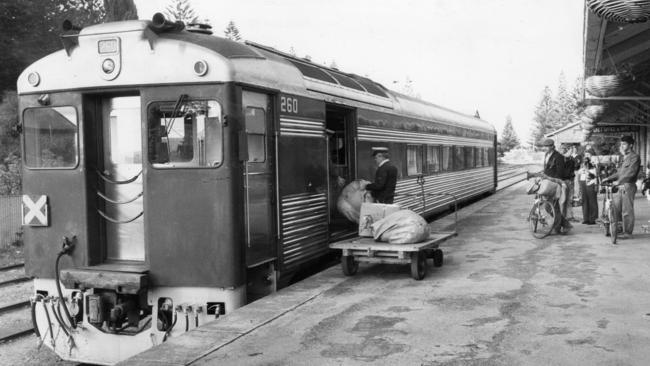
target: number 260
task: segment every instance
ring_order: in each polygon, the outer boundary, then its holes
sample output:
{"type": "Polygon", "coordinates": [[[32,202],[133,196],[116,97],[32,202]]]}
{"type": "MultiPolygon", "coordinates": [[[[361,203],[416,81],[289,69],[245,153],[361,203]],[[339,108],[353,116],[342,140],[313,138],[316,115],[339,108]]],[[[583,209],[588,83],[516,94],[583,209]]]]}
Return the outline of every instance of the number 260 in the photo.
{"type": "Polygon", "coordinates": [[[298,112],[298,101],[296,98],[286,97],[282,96],[280,102],[281,100],[281,112],[289,113],[293,113],[297,114],[298,112]]]}

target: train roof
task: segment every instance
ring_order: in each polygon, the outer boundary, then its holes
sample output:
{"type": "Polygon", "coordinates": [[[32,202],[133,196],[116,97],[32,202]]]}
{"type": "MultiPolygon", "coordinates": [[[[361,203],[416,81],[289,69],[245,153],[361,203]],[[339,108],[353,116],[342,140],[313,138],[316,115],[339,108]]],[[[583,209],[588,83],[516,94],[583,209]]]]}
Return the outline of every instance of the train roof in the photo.
{"type": "Polygon", "coordinates": [[[233,81],[275,89],[302,95],[323,97],[330,101],[343,103],[347,100],[389,110],[393,113],[407,115],[494,133],[494,127],[484,120],[392,91],[368,78],[319,65],[272,48],[251,42],[242,43],[216,36],[183,30],[163,31],[153,29],[150,21],[139,20],[98,24],[84,28],[77,34],[62,35],[62,39],[65,49],[51,54],[29,66],[18,78],[18,92],[22,94],[82,88],[114,87],[149,84],[208,82],[224,82],[233,81]],[[114,79],[100,78],[100,66],[94,69],[88,66],[107,58],[98,50],[98,41],[119,38],[121,50],[117,55],[120,72],[114,79]],[[209,68],[207,75],[196,75],[191,68],[197,59],[206,62],[209,68]],[[29,84],[27,78],[31,72],[38,72],[41,80],[36,86],[29,84]]]}

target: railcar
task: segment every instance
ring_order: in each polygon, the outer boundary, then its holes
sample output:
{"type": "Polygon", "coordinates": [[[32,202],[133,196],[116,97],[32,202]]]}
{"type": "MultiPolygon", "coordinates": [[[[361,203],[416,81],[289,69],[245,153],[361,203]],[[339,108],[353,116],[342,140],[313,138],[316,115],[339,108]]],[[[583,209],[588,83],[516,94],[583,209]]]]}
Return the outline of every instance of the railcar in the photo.
{"type": "Polygon", "coordinates": [[[100,364],[115,363],[275,291],[290,274],[328,254],[328,243],[354,234],[355,227],[336,212],[336,196],[345,182],[361,178],[372,180],[375,168],[370,152],[372,146],[387,146],[400,173],[396,202],[427,216],[448,208],[452,198],[432,196],[422,205],[417,177],[425,177],[425,192],[447,192],[465,200],[496,190],[495,128],[481,119],[395,93],[365,77],[329,68],[253,43],[239,43],[211,35],[207,27],[185,27],[158,14],[150,21],[130,21],[100,24],[77,30],[69,24],[61,38],[64,48],[30,65],[18,78],[19,108],[23,144],[23,219],[27,274],[34,277],[32,316],[38,336],[63,359],[100,364]]]}

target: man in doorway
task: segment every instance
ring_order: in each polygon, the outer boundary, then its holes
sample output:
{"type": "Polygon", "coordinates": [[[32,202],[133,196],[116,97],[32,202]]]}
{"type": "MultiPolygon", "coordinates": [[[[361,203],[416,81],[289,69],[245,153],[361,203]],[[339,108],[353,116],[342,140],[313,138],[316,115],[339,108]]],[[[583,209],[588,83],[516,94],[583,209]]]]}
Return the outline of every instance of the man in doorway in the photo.
{"type": "Polygon", "coordinates": [[[556,209],[560,214],[561,219],[559,227],[556,229],[558,233],[567,233],[572,227],[572,226],[565,216],[567,203],[571,198],[567,197],[568,189],[563,177],[565,169],[565,157],[555,149],[555,141],[552,139],[546,139],[541,144],[542,149],[545,151],[543,175],[546,178],[556,183],[561,185],[565,198],[564,203],[556,202],[556,209]]]}
{"type": "Polygon", "coordinates": [[[620,144],[620,151],[623,156],[622,162],[617,172],[603,179],[603,182],[613,182],[613,185],[619,185],[618,191],[614,196],[612,202],[616,212],[615,216],[623,222],[623,229],[624,235],[620,238],[624,238],[628,235],[632,235],[635,217],[634,212],[634,197],[637,189],[636,184],[637,177],[640,169],[640,156],[633,151],[634,139],[630,136],[622,136],[620,144]]]}
{"type": "Polygon", "coordinates": [[[388,204],[392,204],[394,199],[394,195],[397,179],[397,168],[389,161],[389,151],[387,147],[373,147],[372,150],[374,159],[378,167],[375,176],[375,181],[371,183],[367,181],[365,188],[371,192],[375,200],[379,203],[388,204]]]}

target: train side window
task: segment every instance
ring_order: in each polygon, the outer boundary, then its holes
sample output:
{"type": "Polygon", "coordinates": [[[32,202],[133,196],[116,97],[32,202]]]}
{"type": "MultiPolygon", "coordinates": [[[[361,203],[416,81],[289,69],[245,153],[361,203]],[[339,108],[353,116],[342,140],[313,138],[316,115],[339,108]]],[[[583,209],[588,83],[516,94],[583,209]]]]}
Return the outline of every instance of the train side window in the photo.
{"type": "Polygon", "coordinates": [[[440,146],[431,146],[427,146],[426,160],[427,172],[428,174],[437,173],[441,171],[441,165],[440,161],[441,155],[441,150],[440,146]]]}
{"type": "Polygon", "coordinates": [[[453,170],[454,164],[453,165],[453,160],[452,147],[450,146],[443,146],[442,149],[442,170],[443,172],[447,172],[453,170]]]}
{"type": "Polygon", "coordinates": [[[221,107],[218,102],[209,100],[186,100],[178,99],[182,102],[156,102],[151,104],[148,109],[148,151],[149,161],[157,168],[192,168],[215,167],[221,165],[223,158],[223,136],[221,118],[221,107]]]}
{"type": "Polygon", "coordinates": [[[472,147],[464,147],[463,150],[464,150],[465,160],[465,167],[466,169],[470,169],[475,167],[474,148],[472,147]]]}
{"type": "Polygon", "coordinates": [[[265,162],[266,158],[266,118],[264,109],[257,107],[245,107],[245,125],[247,137],[248,157],[248,162],[253,162],[258,163],[265,162]]]}
{"type": "Polygon", "coordinates": [[[65,168],[76,168],[78,160],[78,126],[76,110],[73,106],[58,107],[32,108],[24,110],[23,117],[24,132],[23,137],[24,157],[25,165],[29,168],[56,169],[65,168]]]}
{"type": "Polygon", "coordinates": [[[412,176],[417,175],[422,173],[422,146],[418,145],[407,145],[407,175],[412,176]]]}
{"type": "Polygon", "coordinates": [[[460,146],[454,146],[454,170],[457,171],[463,170],[465,167],[465,159],[464,148],[460,146]]]}
{"type": "Polygon", "coordinates": [[[489,150],[486,148],[482,148],[482,163],[484,167],[486,167],[490,165],[488,160],[489,158],[489,150]]]}
{"type": "Polygon", "coordinates": [[[488,148],[488,163],[490,166],[494,166],[495,164],[495,152],[494,148],[488,148]]]}

